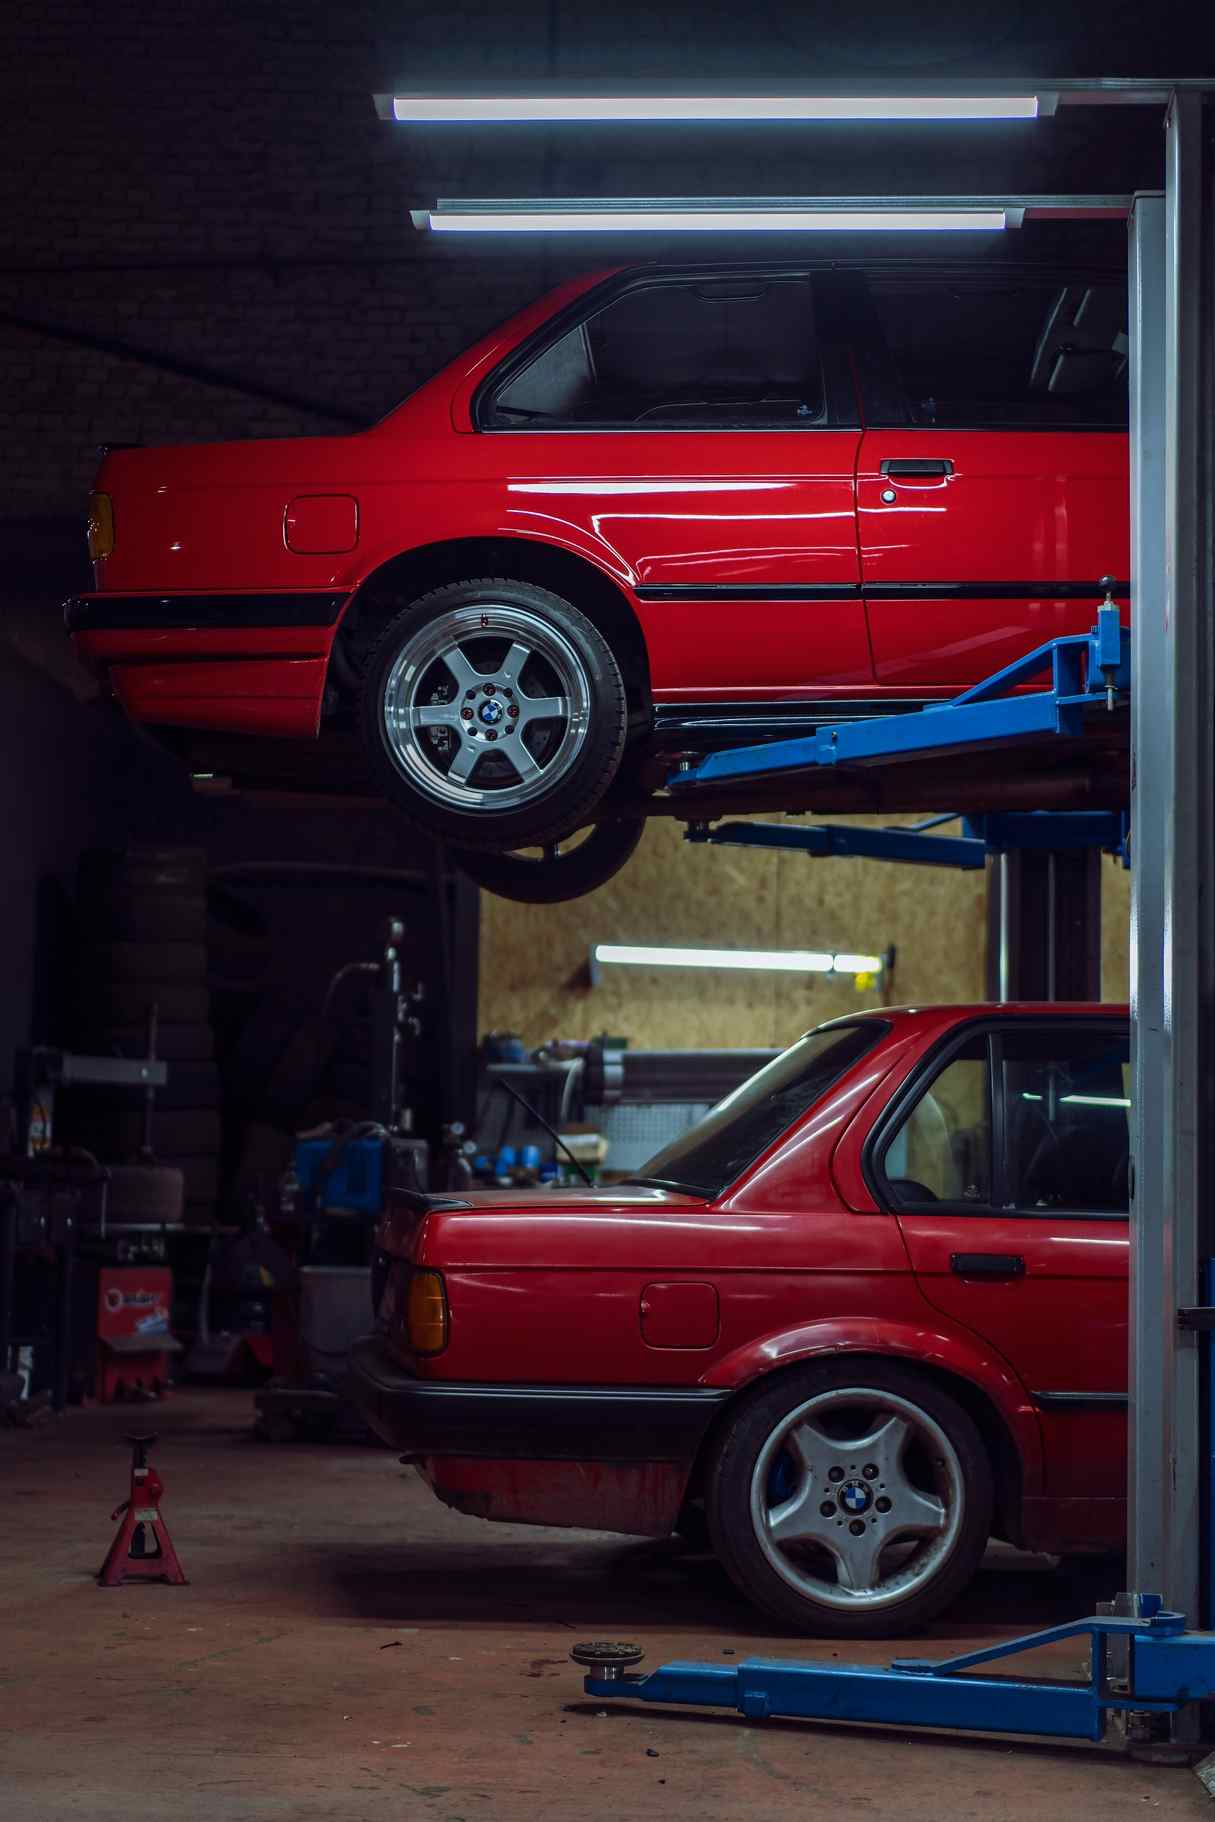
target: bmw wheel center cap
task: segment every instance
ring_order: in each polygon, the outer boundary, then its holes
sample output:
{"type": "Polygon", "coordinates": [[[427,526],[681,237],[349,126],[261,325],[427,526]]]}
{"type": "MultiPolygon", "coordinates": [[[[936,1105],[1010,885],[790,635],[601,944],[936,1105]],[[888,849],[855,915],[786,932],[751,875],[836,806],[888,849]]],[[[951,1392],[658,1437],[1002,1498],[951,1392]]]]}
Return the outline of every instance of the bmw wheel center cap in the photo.
{"type": "Polygon", "coordinates": [[[864,1481],[857,1479],[846,1482],[841,1488],[839,1494],[839,1503],[843,1510],[851,1515],[862,1515],[868,1511],[873,1502],[873,1496],[869,1487],[864,1481]]]}

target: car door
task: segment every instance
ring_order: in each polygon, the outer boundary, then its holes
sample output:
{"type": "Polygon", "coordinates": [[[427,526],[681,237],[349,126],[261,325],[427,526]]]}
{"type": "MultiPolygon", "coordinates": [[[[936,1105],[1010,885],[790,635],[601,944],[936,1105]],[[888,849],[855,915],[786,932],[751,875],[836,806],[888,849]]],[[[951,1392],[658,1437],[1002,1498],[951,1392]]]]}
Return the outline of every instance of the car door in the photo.
{"type": "Polygon", "coordinates": [[[872,687],[872,667],[863,607],[855,521],[855,470],[861,431],[843,331],[829,286],[820,296],[807,274],[778,271],[632,276],[585,301],[575,322],[563,321],[508,361],[477,401],[478,460],[505,479],[507,528],[584,549],[589,539],[633,586],[643,618],[655,694],[710,698],[872,687]]]}
{"type": "Polygon", "coordinates": [[[921,1070],[875,1135],[871,1155],[876,1189],[898,1219],[921,1291],[932,1305],[992,1343],[1016,1371],[1039,1413],[1046,1464],[1045,1494],[1052,1499],[1121,1499],[1125,1494],[1129,1128],[1129,1033],[1125,1019],[1050,1017],[971,1027],[921,1070]]]}
{"type": "Polygon", "coordinates": [[[1080,282],[989,270],[967,276],[871,278],[865,424],[858,465],[858,518],[863,580],[877,681],[893,689],[956,689],[989,675],[1049,638],[1090,629],[1107,575],[1126,614],[1129,543],[1125,277],[1080,282]]]}

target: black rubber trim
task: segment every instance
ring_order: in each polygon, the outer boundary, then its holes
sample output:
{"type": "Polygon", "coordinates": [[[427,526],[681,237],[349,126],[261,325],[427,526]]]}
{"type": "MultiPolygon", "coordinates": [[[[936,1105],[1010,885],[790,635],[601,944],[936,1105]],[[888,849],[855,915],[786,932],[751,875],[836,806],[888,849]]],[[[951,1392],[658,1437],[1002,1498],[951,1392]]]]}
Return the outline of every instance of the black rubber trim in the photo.
{"type": "Polygon", "coordinates": [[[720,601],[815,601],[828,602],[860,599],[862,586],[858,583],[810,584],[761,584],[714,585],[700,584],[660,584],[636,586],[633,591],[637,598],[644,601],[672,601],[702,599],[720,601]]]}
{"type": "Polygon", "coordinates": [[[378,1336],[368,1336],[352,1345],[344,1391],[380,1438],[406,1454],[532,1460],[588,1460],[636,1463],[654,1461],[691,1462],[714,1416],[731,1393],[706,1388],[584,1387],[421,1381],[397,1365],[378,1336]]]}
{"type": "Polygon", "coordinates": [[[791,734],[810,733],[825,725],[919,711],[925,707],[927,698],[782,701],[661,703],[654,706],[654,735],[666,739],[683,736],[711,739],[786,737],[791,734]]]}
{"type": "MultiPolygon", "coordinates": [[[[850,583],[820,584],[670,584],[638,585],[632,591],[642,601],[712,600],[717,601],[795,601],[818,602],[868,600],[974,599],[979,600],[1048,599],[1103,599],[1105,591],[1098,581],[1067,581],[1041,579],[1000,582],[967,580],[872,584],[850,583]]],[[[1129,597],[1130,582],[1116,579],[1111,590],[1116,599],[1129,597]]]]}
{"type": "MultiPolygon", "coordinates": [[[[898,584],[864,585],[862,592],[866,600],[972,599],[1004,600],[1030,598],[1035,599],[1082,599],[1095,597],[1098,603],[1104,598],[1105,590],[1099,582],[1038,579],[1002,582],[958,581],[930,581],[898,584]]],[[[1130,582],[1123,580],[1114,580],[1111,591],[1115,598],[1127,598],[1130,593],[1130,582]]]]}
{"type": "Polygon", "coordinates": [[[1063,1391],[1036,1391],[1030,1394],[1039,1406],[1050,1409],[1115,1408],[1126,1408],[1129,1403],[1129,1394],[1119,1392],[1063,1391]]]}
{"type": "Polygon", "coordinates": [[[145,596],[101,595],[70,597],[64,604],[65,624],[69,632],[96,630],[131,630],[196,627],[229,629],[310,626],[330,626],[337,622],[350,591],[339,593],[282,593],[246,595],[202,594],[156,597],[145,596]]]}

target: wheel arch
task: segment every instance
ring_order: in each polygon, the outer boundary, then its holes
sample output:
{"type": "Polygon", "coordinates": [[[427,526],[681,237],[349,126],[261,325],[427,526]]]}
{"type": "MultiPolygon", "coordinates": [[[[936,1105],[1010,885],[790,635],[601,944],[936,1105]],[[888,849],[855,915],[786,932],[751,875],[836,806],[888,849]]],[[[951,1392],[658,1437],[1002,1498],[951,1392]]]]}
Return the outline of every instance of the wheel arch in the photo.
{"type": "Polygon", "coordinates": [[[597,625],[619,657],[625,682],[630,719],[648,719],[651,704],[648,650],[639,620],[618,579],[587,556],[540,539],[501,535],[442,540],[403,551],[380,565],[363,580],[344,610],[329,658],[331,678],[343,695],[356,687],[361,668],[386,622],[407,602],[452,582],[498,576],[546,588],[570,600],[597,625]]]}
{"type": "Polygon", "coordinates": [[[765,1369],[761,1367],[737,1385],[737,1391],[718,1409],[700,1444],[688,1480],[686,1499],[695,1499],[702,1493],[709,1465],[725,1427],[736,1417],[740,1408],[804,1366],[842,1359],[896,1366],[912,1372],[954,1398],[975,1423],[991,1463],[994,1488],[993,1525],[998,1535],[1017,1545],[1023,1540],[1023,1500],[1027,1484],[1035,1487],[1041,1476],[1041,1446],[1036,1420],[1027,1408],[1024,1422],[1017,1422],[986,1386],[958,1366],[928,1359],[907,1345],[877,1345],[859,1339],[853,1343],[834,1341],[811,1345],[765,1369]]]}

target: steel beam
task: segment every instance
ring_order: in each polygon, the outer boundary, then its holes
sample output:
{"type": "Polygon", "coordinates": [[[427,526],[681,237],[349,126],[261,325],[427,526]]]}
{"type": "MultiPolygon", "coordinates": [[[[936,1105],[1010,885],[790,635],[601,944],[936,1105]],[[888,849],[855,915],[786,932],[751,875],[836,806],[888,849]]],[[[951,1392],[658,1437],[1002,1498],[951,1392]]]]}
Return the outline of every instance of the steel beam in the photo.
{"type": "Polygon", "coordinates": [[[1133,582],[1131,979],[1134,1041],[1131,1315],[1130,1587],[1162,1589],[1169,1605],[1200,1618],[1200,1489],[1207,1457],[1200,1426],[1198,1337],[1178,1327],[1178,1308],[1199,1302],[1199,1260],[1215,1252],[1212,1230],[1212,1082],[1209,1031],[1215,996],[1215,858],[1212,725],[1215,720],[1215,627],[1212,620],[1211,490],[1212,486],[1211,361],[1212,183],[1202,94],[1180,90],[1170,100],[1166,123],[1166,196],[1137,198],[1130,227],[1133,582]]]}

